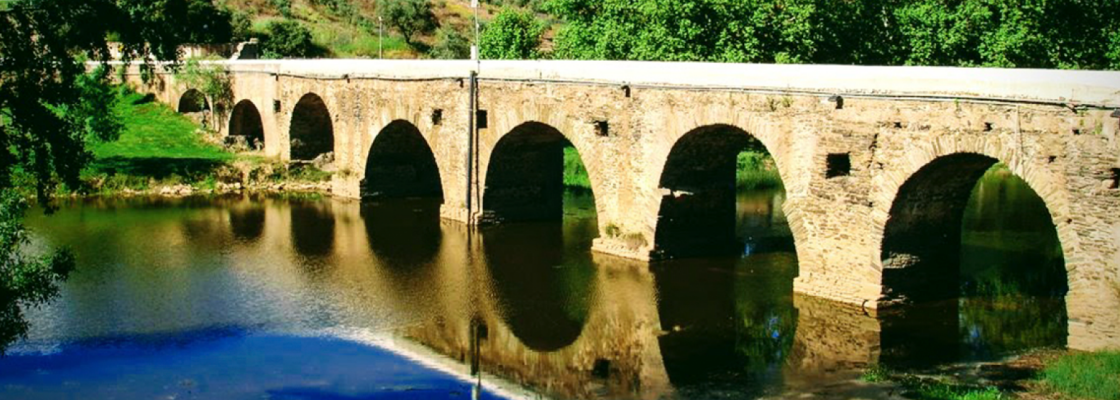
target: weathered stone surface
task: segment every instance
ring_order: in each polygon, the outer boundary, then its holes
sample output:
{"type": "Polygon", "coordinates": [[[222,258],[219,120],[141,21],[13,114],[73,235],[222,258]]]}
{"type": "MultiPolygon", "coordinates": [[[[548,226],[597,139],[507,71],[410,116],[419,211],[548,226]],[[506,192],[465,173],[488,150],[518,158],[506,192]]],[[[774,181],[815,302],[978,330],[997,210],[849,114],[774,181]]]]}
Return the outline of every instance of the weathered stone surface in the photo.
{"type": "MultiPolygon", "coordinates": [[[[1046,203],[1062,243],[1069,279],[1070,347],[1084,349],[1120,346],[1120,192],[1115,181],[1120,162],[1119,122],[1108,114],[1120,106],[1120,73],[977,69],[586,62],[482,62],[476,108],[486,111],[486,125],[472,135],[470,75],[479,65],[471,62],[331,61],[228,62],[236,101],[251,100],[261,117],[266,156],[293,159],[291,133],[304,123],[293,110],[305,95],[316,94],[329,114],[336,170],[333,193],[357,199],[373,140],[396,120],[412,124],[428,144],[437,164],[444,200],[440,215],[453,221],[478,222],[503,201],[487,199],[490,171],[535,172],[533,156],[496,154],[501,140],[529,122],[559,133],[577,149],[590,174],[601,232],[593,250],[641,260],[659,256],[666,245],[658,228],[666,198],[691,189],[662,182],[683,173],[673,165],[720,164],[715,155],[694,149],[681,154],[686,162],[672,163],[674,147],[689,133],[720,128],[745,134],[759,141],[774,157],[788,194],[784,207],[796,244],[800,268],[795,291],[870,308],[938,295],[935,282],[951,282],[955,272],[920,266],[951,249],[962,206],[979,170],[999,161],[1027,182],[1046,203]],[[842,109],[827,99],[836,93],[844,97],[842,109]],[[829,167],[829,160],[849,162],[845,168],[829,167]],[[522,165],[495,165],[517,159],[522,165]]],[[[176,107],[185,91],[171,75],[159,75],[143,88],[176,107]]],[[[240,124],[224,115],[223,133],[240,124]]],[[[533,185],[516,184],[518,193],[535,190],[533,185]]],[[[716,209],[725,195],[707,197],[716,209]]],[[[702,220],[718,221],[718,216],[698,214],[702,220]]],[[[686,209],[674,219],[688,221],[686,209]]]]}

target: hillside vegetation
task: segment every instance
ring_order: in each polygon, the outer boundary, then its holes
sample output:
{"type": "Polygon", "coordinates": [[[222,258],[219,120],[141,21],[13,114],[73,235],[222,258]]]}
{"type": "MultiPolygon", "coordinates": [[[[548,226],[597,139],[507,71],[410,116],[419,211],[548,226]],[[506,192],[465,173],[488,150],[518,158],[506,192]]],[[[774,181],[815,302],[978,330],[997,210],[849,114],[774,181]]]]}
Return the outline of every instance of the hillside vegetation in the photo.
{"type": "MultiPolygon", "coordinates": [[[[1120,69],[1120,13],[1101,11],[1115,8],[1116,0],[863,0],[492,0],[483,2],[481,45],[482,58],[497,59],[534,58],[895,65],[982,66],[1018,68],[1120,69]]],[[[288,18],[307,30],[318,51],[299,56],[332,57],[378,57],[379,29],[384,31],[384,58],[467,58],[473,35],[473,13],[468,0],[213,0],[235,13],[235,20],[248,20],[253,35],[268,37],[271,25],[288,18]]]]}

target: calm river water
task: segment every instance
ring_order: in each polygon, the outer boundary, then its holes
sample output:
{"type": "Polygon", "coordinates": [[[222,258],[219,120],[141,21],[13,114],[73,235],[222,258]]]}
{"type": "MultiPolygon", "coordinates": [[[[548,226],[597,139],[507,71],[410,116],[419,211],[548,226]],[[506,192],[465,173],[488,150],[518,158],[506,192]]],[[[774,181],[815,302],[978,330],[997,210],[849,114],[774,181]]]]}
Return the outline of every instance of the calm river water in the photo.
{"type": "Polygon", "coordinates": [[[439,220],[436,202],[412,201],[366,204],[329,200],[313,201],[255,197],[93,200],[66,204],[55,216],[30,215],[38,245],[73,247],[81,264],[52,305],[30,312],[32,333],[0,360],[0,398],[348,399],[553,397],[558,398],[688,398],[789,396],[829,388],[841,391],[869,364],[882,363],[902,368],[923,368],[951,362],[995,359],[1029,349],[1064,345],[1066,336],[1062,257],[1044,208],[1020,180],[991,172],[977,188],[966,215],[960,300],[871,316],[859,309],[794,295],[791,284],[798,271],[795,247],[781,210],[781,191],[758,191],[741,195],[738,217],[744,257],[679,260],[648,266],[589,252],[597,227],[591,195],[568,193],[564,223],[525,223],[473,229],[439,220]]]}

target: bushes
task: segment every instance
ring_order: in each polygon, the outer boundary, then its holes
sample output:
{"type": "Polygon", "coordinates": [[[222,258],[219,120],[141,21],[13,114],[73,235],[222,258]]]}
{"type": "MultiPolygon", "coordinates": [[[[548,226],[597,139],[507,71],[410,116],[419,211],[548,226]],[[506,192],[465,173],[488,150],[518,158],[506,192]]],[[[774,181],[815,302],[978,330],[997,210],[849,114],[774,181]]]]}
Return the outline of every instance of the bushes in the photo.
{"type": "Polygon", "coordinates": [[[271,2],[276,9],[279,14],[285,18],[292,18],[291,5],[291,0],[271,0],[271,2]]]}
{"type": "Polygon", "coordinates": [[[540,56],[538,49],[545,26],[530,13],[506,8],[502,10],[484,29],[480,38],[480,57],[486,59],[534,59],[540,56]]]}
{"type": "Polygon", "coordinates": [[[449,27],[439,28],[436,34],[436,44],[431,50],[429,54],[432,58],[443,59],[466,59],[470,57],[470,43],[466,36],[454,28],[449,27]]]}
{"type": "Polygon", "coordinates": [[[312,41],[311,31],[294,20],[283,20],[270,23],[267,28],[267,36],[263,41],[261,48],[263,58],[309,58],[322,53],[312,41]]]}

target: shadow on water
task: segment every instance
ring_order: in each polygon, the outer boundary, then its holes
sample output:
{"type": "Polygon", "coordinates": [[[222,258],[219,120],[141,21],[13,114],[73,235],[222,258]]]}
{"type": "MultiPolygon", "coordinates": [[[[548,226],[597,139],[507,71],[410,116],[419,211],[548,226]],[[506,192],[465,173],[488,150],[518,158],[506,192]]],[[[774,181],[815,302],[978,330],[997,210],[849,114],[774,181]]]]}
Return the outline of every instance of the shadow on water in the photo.
{"type": "Polygon", "coordinates": [[[363,203],[360,208],[370,248],[383,266],[393,270],[426,266],[431,264],[439,252],[443,234],[440,228],[439,213],[440,199],[404,199],[379,201],[374,203],[363,203]]]}
{"type": "Polygon", "coordinates": [[[300,255],[310,260],[321,260],[330,255],[335,241],[335,218],[329,202],[293,202],[290,209],[291,227],[291,236],[294,249],[300,255]]]}
{"type": "Polygon", "coordinates": [[[707,396],[719,393],[743,395],[757,395],[781,385],[784,364],[791,351],[796,332],[798,315],[792,301],[792,280],[796,275],[796,255],[786,252],[757,253],[745,259],[732,258],[666,262],[658,265],[654,271],[658,296],[657,306],[664,335],[658,339],[669,379],[685,398],[691,395],[707,396]]]}
{"type": "Polygon", "coordinates": [[[589,202],[590,194],[568,193],[565,197],[569,216],[563,224],[540,222],[509,224],[483,229],[481,233],[482,245],[490,280],[489,286],[496,299],[500,313],[517,338],[531,349],[539,351],[553,351],[563,348],[576,340],[582,332],[595,288],[595,267],[587,250],[597,234],[593,202],[589,202]]]}

